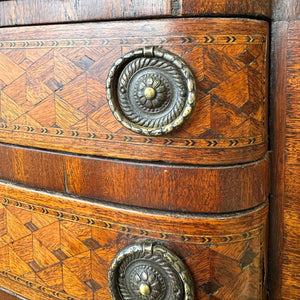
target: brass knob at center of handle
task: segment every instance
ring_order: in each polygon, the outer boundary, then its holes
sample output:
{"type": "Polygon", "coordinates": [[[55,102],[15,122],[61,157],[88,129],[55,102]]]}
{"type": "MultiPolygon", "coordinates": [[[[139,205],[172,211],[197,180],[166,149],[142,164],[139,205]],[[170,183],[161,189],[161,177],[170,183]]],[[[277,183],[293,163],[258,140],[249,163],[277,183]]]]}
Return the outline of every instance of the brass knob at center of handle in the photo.
{"type": "Polygon", "coordinates": [[[154,88],[150,87],[146,87],[144,90],[144,95],[147,100],[153,100],[155,98],[156,94],[156,92],[154,88]]]}
{"type": "Polygon", "coordinates": [[[195,94],[196,88],[195,81],[191,71],[180,57],[160,47],[146,47],[131,51],[116,61],[109,73],[107,80],[107,97],[108,103],[116,119],[120,122],[127,128],[135,132],[145,135],[160,135],[168,133],[182,125],[191,114],[195,105],[196,98],[195,94]]]}

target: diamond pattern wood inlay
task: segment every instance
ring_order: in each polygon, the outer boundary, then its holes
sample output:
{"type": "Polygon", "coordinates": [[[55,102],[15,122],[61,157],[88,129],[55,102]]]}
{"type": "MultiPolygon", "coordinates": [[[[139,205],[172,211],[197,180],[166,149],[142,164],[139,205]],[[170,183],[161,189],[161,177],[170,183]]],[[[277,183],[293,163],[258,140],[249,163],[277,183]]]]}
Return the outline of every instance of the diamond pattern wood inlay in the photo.
{"type": "MultiPolygon", "coordinates": [[[[192,20],[190,25],[186,24],[186,34],[163,36],[156,32],[153,24],[153,35],[147,39],[140,37],[132,37],[127,33],[107,39],[103,38],[99,34],[92,38],[60,38],[57,29],[53,29],[52,40],[38,35],[35,40],[2,40],[0,46],[0,141],[12,137],[14,143],[30,146],[41,146],[52,149],[76,152],[83,148],[85,153],[131,158],[134,150],[134,157],[146,159],[163,159],[153,157],[153,147],[157,147],[157,153],[165,154],[165,159],[181,149],[184,153],[186,164],[189,159],[193,162],[200,158],[212,164],[220,148],[240,153],[250,147],[263,146],[266,141],[266,101],[267,97],[266,80],[267,73],[266,54],[267,45],[266,34],[240,34],[238,28],[232,28],[231,32],[225,31],[221,33],[213,24],[208,24],[211,34],[190,34],[199,24],[192,20]],[[117,59],[129,51],[147,45],[162,46],[180,56],[190,67],[195,77],[197,86],[197,102],[193,115],[183,127],[167,136],[167,143],[164,137],[153,137],[150,141],[124,128],[114,117],[107,103],[106,96],[106,81],[110,68],[117,59]],[[198,150],[191,155],[187,150],[198,150]],[[204,155],[208,151],[213,153],[208,156],[204,155]]],[[[175,155],[174,159],[179,160],[181,155],[175,155]]],[[[239,162],[246,157],[241,155],[239,162]]],[[[234,155],[229,159],[237,159],[234,155]]]]}
{"type": "Polygon", "coordinates": [[[217,299],[247,299],[251,296],[260,299],[262,288],[260,281],[264,256],[261,251],[262,235],[263,231],[261,227],[242,233],[223,236],[180,236],[176,233],[153,231],[149,228],[141,228],[129,227],[116,221],[112,223],[108,220],[75,215],[68,219],[68,212],[55,210],[23,201],[3,198],[0,210],[0,281],[2,277],[36,291],[42,292],[45,296],[68,300],[73,299],[83,300],[98,299],[110,299],[108,287],[108,272],[111,263],[116,254],[127,246],[132,244],[147,234],[147,239],[154,238],[178,253],[188,267],[194,281],[196,290],[196,299],[207,299],[208,296],[217,299]]]}

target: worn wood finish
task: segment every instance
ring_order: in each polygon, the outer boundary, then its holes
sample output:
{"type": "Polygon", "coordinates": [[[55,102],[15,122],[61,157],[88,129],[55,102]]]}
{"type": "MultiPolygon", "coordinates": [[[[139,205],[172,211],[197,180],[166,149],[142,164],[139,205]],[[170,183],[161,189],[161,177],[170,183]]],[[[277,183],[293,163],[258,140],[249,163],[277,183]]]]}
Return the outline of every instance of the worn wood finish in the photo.
{"type": "Polygon", "coordinates": [[[43,294],[44,298],[65,299],[110,299],[107,282],[107,274],[109,266],[114,256],[125,247],[138,241],[151,240],[164,244],[181,258],[189,268],[195,284],[196,299],[205,299],[213,295],[218,299],[262,299],[265,293],[264,276],[266,229],[268,206],[264,205],[254,210],[242,213],[225,215],[200,215],[192,216],[185,214],[178,215],[173,214],[165,215],[148,211],[133,211],[121,209],[45,193],[40,193],[15,186],[0,183],[1,218],[0,239],[0,284],[23,295],[31,293],[31,299],[37,295],[36,299],[41,299],[39,295],[43,294]]]}
{"type": "Polygon", "coordinates": [[[72,152],[122,158],[182,163],[205,164],[227,164],[247,162],[259,159],[265,155],[267,147],[267,55],[268,25],[266,21],[218,19],[177,19],[128,22],[117,22],[90,24],[56,25],[43,27],[2,28],[0,50],[0,107],[1,111],[0,138],[1,142],[72,152]],[[106,96],[106,79],[110,68],[119,57],[129,51],[147,45],[160,45],[180,56],[190,67],[194,74],[197,86],[197,101],[195,110],[189,120],[178,130],[162,137],[145,137],[134,133],[123,127],[114,117],[107,103],[106,96]]]}
{"type": "MultiPolygon", "coordinates": [[[[0,142],[0,233],[0,285],[29,299],[110,300],[107,278],[109,266],[114,256],[125,247],[137,242],[154,241],[167,247],[179,256],[187,266],[194,280],[196,299],[241,299],[266,299],[266,269],[268,197],[267,114],[268,22],[244,19],[169,18],[164,20],[127,21],[4,28],[0,28],[0,142]],[[197,82],[197,102],[194,114],[181,129],[162,137],[143,137],[126,130],[114,118],[106,102],[105,83],[109,69],[120,56],[133,49],[148,45],[161,46],[179,55],[191,68],[197,82]]],[[[269,1],[244,0],[174,1],[96,1],[17,1],[0,1],[0,26],[82,21],[106,19],[142,18],[152,16],[231,15],[247,15],[264,17],[269,14],[269,1]]]]}
{"type": "Polygon", "coordinates": [[[72,0],[68,1],[52,0],[24,0],[20,1],[14,0],[8,1],[0,1],[0,26],[7,26],[27,24],[55,23],[64,22],[87,21],[110,19],[138,18],[142,17],[192,15],[225,15],[258,16],[271,17],[270,0],[262,0],[258,1],[254,0],[200,0],[152,0],[148,1],[142,0],[123,0],[119,1],[91,0],[72,0]]]}
{"type": "Polygon", "coordinates": [[[257,1],[253,0],[246,0],[242,1],[238,0],[202,0],[193,1],[189,0],[182,0],[182,7],[183,15],[195,15],[199,14],[202,15],[206,14],[211,15],[231,15],[254,16],[264,16],[271,17],[271,1],[265,0],[261,0],[257,1]]]}
{"type": "Polygon", "coordinates": [[[131,18],[170,15],[171,13],[171,0],[150,0],[152,1],[138,0],[131,1],[125,0],[118,1],[92,0],[73,0],[69,1],[51,0],[33,0],[35,1],[27,0],[19,1],[13,0],[11,1],[0,1],[0,25],[4,26],[8,26],[26,24],[56,23],[63,22],[86,21],[109,19],[131,18]]]}
{"type": "MultiPolygon", "coordinates": [[[[299,1],[295,0],[289,0],[285,1],[279,0],[273,0],[272,10],[274,23],[276,23],[280,21],[291,21],[300,20],[300,5],[299,1]]],[[[274,31],[275,36],[276,35],[276,31],[274,31]]]]}
{"type": "Polygon", "coordinates": [[[270,241],[270,271],[269,275],[270,281],[269,287],[270,299],[300,299],[300,293],[299,278],[300,274],[299,269],[300,255],[299,251],[300,239],[299,210],[300,173],[299,154],[300,145],[299,122],[300,111],[299,100],[299,77],[300,59],[299,52],[300,48],[299,37],[300,33],[299,10],[299,1],[289,1],[274,1],[274,14],[272,56],[271,80],[272,84],[271,89],[272,93],[271,98],[271,137],[273,154],[272,163],[272,183],[270,241]]]}
{"type": "MultiPolygon", "coordinates": [[[[7,290],[0,289],[0,299],[3,300],[22,300],[22,299],[22,298],[21,298],[15,294],[7,291],[7,290]]],[[[24,300],[24,299],[23,297],[23,300],[24,300]]]]}
{"type": "Polygon", "coordinates": [[[24,184],[28,186],[34,186],[38,188],[47,189],[59,192],[66,192],[67,189],[65,185],[64,159],[62,155],[35,150],[28,149],[24,149],[17,147],[5,145],[0,145],[0,178],[14,182],[24,184]]]}
{"type": "Polygon", "coordinates": [[[236,166],[211,168],[196,166],[173,166],[160,164],[140,163],[69,155],[9,146],[0,145],[0,178],[9,181],[41,189],[45,189],[93,199],[135,206],[174,211],[207,212],[229,212],[242,210],[257,206],[268,197],[269,189],[269,161],[268,157],[258,162],[236,166]]]}
{"type": "Polygon", "coordinates": [[[286,128],[281,124],[285,124],[286,118],[286,102],[285,98],[286,84],[286,73],[279,70],[286,70],[287,44],[287,24],[279,24],[273,24],[273,35],[272,54],[271,61],[273,62],[271,66],[271,76],[274,80],[271,80],[271,93],[270,97],[273,101],[270,101],[271,120],[270,124],[272,129],[270,135],[272,154],[271,182],[272,182],[271,188],[270,213],[270,263],[269,272],[270,291],[271,299],[280,299],[281,295],[282,269],[281,270],[283,239],[283,227],[284,191],[284,186],[285,168],[284,164],[285,158],[285,132],[286,128]]]}
{"type": "Polygon", "coordinates": [[[268,197],[268,158],[253,164],[230,167],[203,168],[197,167],[158,165],[139,163],[129,163],[78,158],[68,156],[65,161],[67,177],[67,182],[69,193],[96,199],[136,206],[172,211],[201,212],[230,212],[242,210],[257,206],[268,197]],[[113,182],[111,178],[119,178],[113,182]]]}
{"type": "Polygon", "coordinates": [[[300,288],[299,279],[300,273],[299,269],[300,257],[300,205],[299,201],[300,181],[300,132],[299,128],[300,122],[300,106],[299,102],[300,88],[299,84],[300,80],[300,76],[299,72],[300,68],[300,17],[297,22],[291,22],[289,26],[288,41],[287,76],[287,90],[286,144],[286,163],[285,192],[286,198],[284,204],[284,228],[283,267],[282,272],[283,284],[282,293],[283,299],[291,299],[300,298],[300,288]]]}

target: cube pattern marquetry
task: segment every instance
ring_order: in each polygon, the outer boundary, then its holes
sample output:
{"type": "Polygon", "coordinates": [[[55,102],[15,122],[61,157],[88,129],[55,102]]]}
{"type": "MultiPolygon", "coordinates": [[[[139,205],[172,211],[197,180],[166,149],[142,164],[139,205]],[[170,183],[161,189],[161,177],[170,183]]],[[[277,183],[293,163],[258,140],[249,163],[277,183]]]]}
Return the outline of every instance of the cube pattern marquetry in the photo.
{"type": "MultiPolygon", "coordinates": [[[[138,31],[134,37],[129,33],[104,39],[100,34],[81,38],[67,37],[59,38],[56,27],[50,30],[52,38],[46,38],[39,34],[33,39],[24,40],[20,38],[0,40],[0,139],[20,144],[61,150],[126,158],[157,159],[156,149],[162,160],[181,161],[177,153],[185,156],[184,163],[199,161],[200,157],[206,163],[217,163],[221,152],[229,155],[223,158],[229,162],[235,159],[251,160],[251,154],[243,157],[241,153],[245,152],[258,151],[260,157],[265,153],[266,133],[267,91],[266,87],[267,65],[267,32],[259,34],[252,32],[240,34],[237,28],[226,29],[220,33],[212,22],[202,25],[210,32],[205,34],[181,33],[167,35],[156,33],[156,23],[152,21],[150,28],[154,31],[152,35],[146,38],[138,31]],[[175,132],[162,137],[146,137],[133,133],[122,126],[113,116],[106,99],[106,80],[110,68],[117,59],[129,51],[149,45],[153,45],[163,47],[180,56],[192,70],[197,83],[197,104],[192,116],[185,125],[175,132]],[[193,149],[193,155],[187,153],[193,149]],[[241,156],[233,158],[236,153],[241,156]]],[[[193,19],[186,27],[201,26],[201,21],[197,26],[193,19]]],[[[144,29],[149,25],[141,24],[144,29]]]]}
{"type": "MultiPolygon", "coordinates": [[[[58,210],[56,205],[44,205],[30,201],[30,196],[26,192],[18,198],[6,197],[1,191],[0,226],[0,278],[1,286],[12,289],[12,283],[32,294],[42,293],[46,299],[50,298],[68,300],[111,299],[108,287],[108,272],[112,261],[116,254],[126,247],[143,240],[153,241],[165,245],[178,255],[186,265],[190,272],[194,282],[196,299],[206,299],[211,296],[215,299],[262,299],[264,278],[263,269],[265,254],[265,243],[264,239],[266,207],[262,209],[262,219],[255,226],[250,222],[242,219],[244,228],[239,231],[230,233],[230,229],[221,223],[229,221],[234,224],[235,220],[218,221],[211,227],[224,226],[222,233],[210,234],[201,229],[206,224],[198,226],[198,233],[189,233],[187,229],[182,232],[168,229],[167,221],[154,225],[149,224],[154,221],[145,216],[143,225],[138,223],[136,218],[137,225],[130,224],[130,215],[126,221],[121,214],[119,219],[112,220],[109,215],[113,216],[117,213],[109,210],[103,211],[92,204],[85,203],[86,209],[82,209],[81,214],[69,208],[75,206],[71,199],[58,198],[63,208],[64,202],[68,207],[58,210]],[[91,214],[90,209],[94,209],[96,213],[91,214]]],[[[45,199],[56,201],[51,195],[47,194],[45,199]]]]}

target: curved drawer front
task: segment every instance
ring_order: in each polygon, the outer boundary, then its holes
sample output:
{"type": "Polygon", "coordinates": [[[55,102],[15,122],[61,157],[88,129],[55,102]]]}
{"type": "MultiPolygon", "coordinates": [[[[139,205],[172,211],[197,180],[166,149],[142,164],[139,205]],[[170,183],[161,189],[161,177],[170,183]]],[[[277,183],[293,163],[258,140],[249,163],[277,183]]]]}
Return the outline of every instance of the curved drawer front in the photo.
{"type": "Polygon", "coordinates": [[[208,167],[194,166],[144,163],[136,162],[126,162],[118,160],[79,156],[29,149],[13,146],[0,145],[0,179],[31,187],[67,194],[72,196],[93,199],[98,202],[104,201],[136,207],[170,211],[201,213],[221,213],[245,210],[258,206],[266,200],[269,194],[269,160],[268,156],[261,160],[253,163],[243,164],[235,166],[208,167]]]}
{"type": "Polygon", "coordinates": [[[204,15],[214,15],[253,16],[258,16],[271,17],[271,0],[254,1],[250,0],[183,0],[179,1],[169,0],[121,0],[117,1],[109,0],[81,0],[77,2],[63,2],[59,0],[38,1],[34,3],[30,0],[23,0],[21,3],[16,0],[4,1],[6,0],[0,0],[0,26],[8,26],[30,24],[60,23],[73,21],[104,20],[148,17],[175,16],[204,15]]]}
{"type": "Polygon", "coordinates": [[[263,157],[266,150],[267,65],[266,60],[268,27],[267,22],[262,21],[231,19],[180,19],[176,20],[161,20],[68,25],[54,25],[24,28],[2,28],[0,48],[0,141],[10,143],[56,150],[129,159],[168,161],[178,163],[213,164],[222,164],[252,161],[263,157]],[[109,107],[106,97],[106,82],[109,71],[116,61],[130,51],[150,46],[161,47],[166,51],[170,51],[182,59],[190,69],[195,79],[196,87],[196,101],[194,110],[189,118],[180,128],[165,135],[157,137],[144,136],[126,129],[114,116],[109,107]]]}
{"type": "MultiPolygon", "coordinates": [[[[138,275],[125,278],[133,288],[130,292],[145,295],[158,292],[167,293],[166,286],[175,285],[181,278],[185,283],[179,299],[193,299],[191,295],[195,294],[194,299],[203,299],[211,295],[222,300],[239,299],[264,299],[265,289],[266,230],[268,208],[267,203],[256,209],[241,213],[214,215],[203,215],[171,214],[167,216],[146,211],[135,211],[94,204],[57,195],[34,191],[0,183],[0,280],[1,286],[31,299],[61,299],[66,300],[111,299],[109,285],[118,300],[118,284],[123,285],[124,278],[119,277],[122,270],[123,258],[125,253],[125,262],[130,264],[129,273],[138,275]],[[171,282],[177,270],[183,271],[175,282],[171,282]]],[[[119,288],[123,296],[128,294],[127,287],[119,288]]],[[[129,299],[142,299],[137,296],[129,299]]]]}

